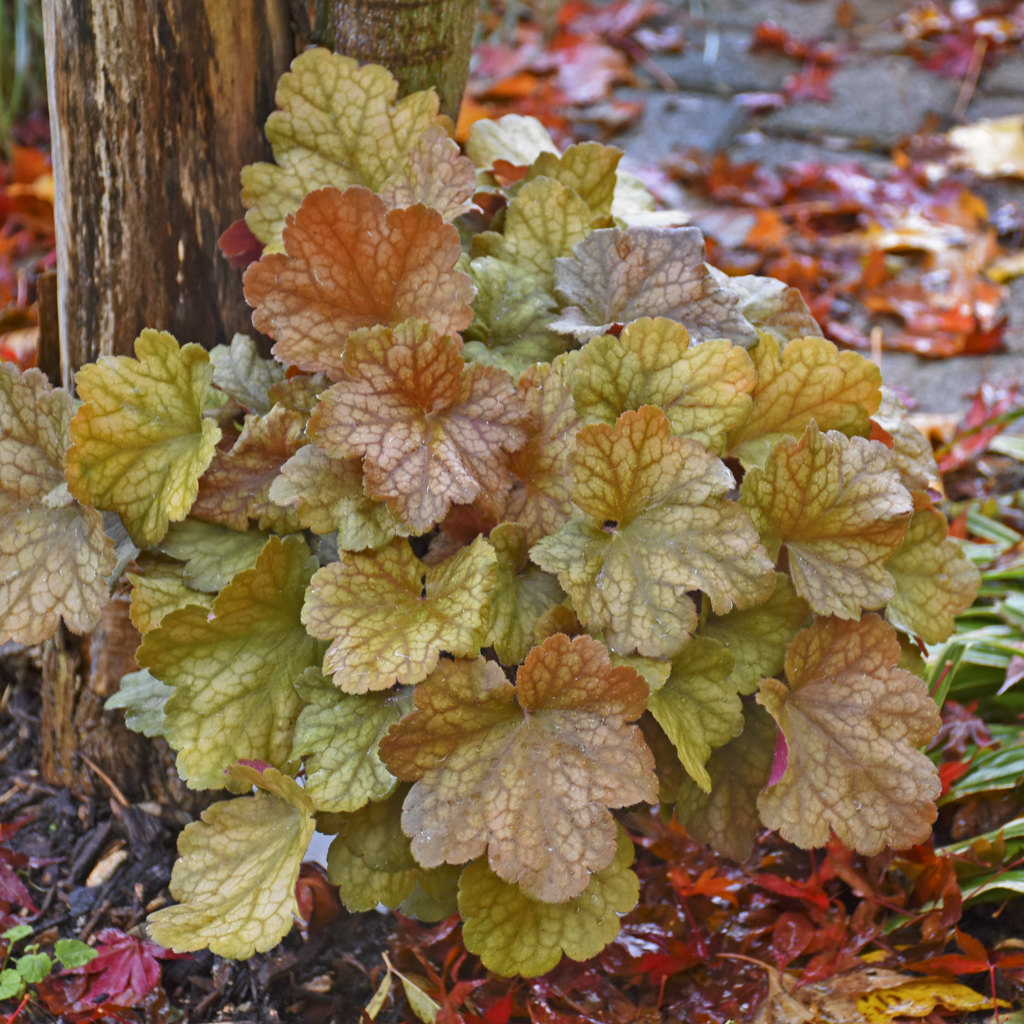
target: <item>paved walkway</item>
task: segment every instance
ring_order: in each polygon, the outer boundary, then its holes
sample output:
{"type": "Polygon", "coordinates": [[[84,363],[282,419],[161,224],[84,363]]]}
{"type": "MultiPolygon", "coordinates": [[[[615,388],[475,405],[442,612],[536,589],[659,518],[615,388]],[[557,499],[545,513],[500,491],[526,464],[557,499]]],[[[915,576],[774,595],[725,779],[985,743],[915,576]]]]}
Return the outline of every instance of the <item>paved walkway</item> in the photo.
{"type": "MultiPolygon", "coordinates": [[[[881,175],[890,167],[889,147],[933,120],[941,131],[951,126],[961,84],[928,71],[912,58],[899,52],[906,43],[891,21],[910,6],[902,0],[669,0],[690,44],[682,54],[657,55],[657,63],[677,83],[678,92],[665,92],[640,68],[637,73],[644,87],[618,90],[621,98],[645,98],[645,117],[614,141],[635,159],[656,162],[677,147],[699,147],[709,151],[725,150],[734,161],[755,160],[768,165],[785,165],[800,160],[855,160],[881,175]],[[740,93],[777,92],[787,76],[800,69],[800,64],[779,54],[749,51],[754,26],[770,19],[800,38],[816,38],[849,48],[829,84],[834,98],[829,102],[802,101],[765,114],[751,113],[735,101],[740,93]]],[[[1024,279],[1010,282],[1008,352],[999,355],[934,361],[903,353],[885,352],[882,365],[886,380],[908,388],[917,397],[922,411],[949,412],[966,406],[963,395],[984,380],[1024,380],[1024,279]]],[[[983,72],[966,112],[967,120],[1024,113],[1024,53],[1016,53],[983,72]]],[[[1003,201],[1024,204],[1024,181],[1001,179],[977,186],[992,208],[1003,201]]]]}

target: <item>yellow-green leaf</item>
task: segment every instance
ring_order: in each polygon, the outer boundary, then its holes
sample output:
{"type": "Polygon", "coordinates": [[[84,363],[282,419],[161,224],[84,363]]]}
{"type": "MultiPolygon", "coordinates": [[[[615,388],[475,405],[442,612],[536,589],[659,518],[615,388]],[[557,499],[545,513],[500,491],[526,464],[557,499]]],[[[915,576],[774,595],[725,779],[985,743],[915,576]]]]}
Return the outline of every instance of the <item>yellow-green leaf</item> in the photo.
{"type": "Polygon", "coordinates": [[[596,226],[608,226],[617,179],[616,169],[623,154],[621,150],[594,142],[587,142],[571,146],[561,155],[549,152],[540,153],[531,164],[525,180],[529,182],[539,177],[549,177],[574,190],[588,206],[596,226]]]}
{"type": "Polygon", "coordinates": [[[901,484],[889,450],[883,444],[858,437],[850,439],[837,431],[821,432],[812,421],[800,440],[784,439],[772,450],[764,469],[750,468],[742,482],[741,503],[752,519],[770,555],[775,559],[784,543],[788,549],[790,574],[795,589],[817,614],[858,620],[863,609],[883,607],[895,594],[894,580],[884,566],[902,544],[912,512],[912,497],[901,484]]]}
{"type": "Polygon", "coordinates": [[[529,560],[527,535],[524,527],[504,522],[491,531],[488,538],[497,555],[497,576],[491,599],[489,643],[506,666],[519,664],[535,644],[535,625],[542,615],[565,599],[565,595],[555,578],[532,565],[529,560]]]}
{"type": "Polygon", "coordinates": [[[296,765],[291,756],[293,728],[302,703],[292,684],[306,668],[319,662],[323,647],[307,634],[300,620],[304,592],[317,565],[301,537],[269,540],[254,567],[239,574],[218,594],[211,613],[193,605],[166,615],[158,628],[147,634],[137,653],[137,662],[163,682],[176,688],[166,707],[168,741],[178,752],[177,771],[191,788],[219,788],[227,783],[223,770],[238,759],[257,759],[287,770],[296,765]]]}
{"type": "Polygon", "coordinates": [[[374,552],[342,552],[338,561],[321,568],[313,578],[301,616],[312,636],[333,641],[324,658],[323,669],[344,692],[353,694],[390,688],[394,683],[413,684],[425,678],[434,668],[442,650],[463,657],[474,657],[487,640],[491,591],[495,584],[497,565],[494,550],[482,537],[438,566],[428,568],[415,556],[407,540],[397,539],[374,552]]]}
{"type": "Polygon", "coordinates": [[[159,563],[150,566],[143,572],[126,574],[132,585],[130,614],[131,620],[140,633],[145,634],[156,628],[167,614],[192,604],[211,610],[214,600],[214,595],[197,590],[185,584],[182,565],[159,563]]]}
{"type": "Polygon", "coordinates": [[[414,692],[418,710],[393,727],[379,749],[390,770],[405,781],[417,780],[405,802],[401,826],[412,839],[413,856],[423,866],[465,862],[487,852],[492,870],[536,899],[560,903],[578,896],[587,886],[590,872],[605,869],[615,854],[615,823],[608,809],[656,799],[653,759],[636,727],[625,724],[641,715],[649,688],[632,668],[611,668],[607,648],[588,636],[571,639],[558,633],[529,654],[513,688],[495,662],[446,660],[414,692]]]}
{"type": "Polygon", "coordinates": [[[331,815],[328,825],[337,834],[328,851],[328,872],[330,880],[339,887],[339,895],[348,910],[359,912],[372,910],[382,903],[392,909],[408,907],[406,901],[416,898],[428,915],[422,920],[440,920],[455,912],[456,888],[460,867],[445,865],[435,868],[422,868],[412,856],[409,838],[402,832],[401,821],[402,805],[410,787],[404,783],[386,799],[368,804],[351,813],[331,815]],[[429,899],[428,891],[440,904],[434,911],[443,911],[434,917],[425,906],[429,899]]]}
{"type": "Polygon", "coordinates": [[[774,278],[752,275],[731,277],[709,265],[710,272],[719,282],[728,286],[738,294],[738,309],[755,328],[768,333],[782,343],[809,336],[822,336],[821,328],[813,317],[800,290],[774,278]]]}
{"type": "Polygon", "coordinates": [[[135,357],[106,357],[77,371],[76,388],[84,403],[70,424],[71,445],[66,458],[67,482],[73,496],[99,509],[116,509],[133,540],[140,546],[158,543],[166,534],[169,521],[184,520],[198,492],[199,478],[211,462],[221,431],[213,422],[202,417],[205,397],[214,373],[207,353],[197,344],[180,347],[170,334],[145,329],[135,343],[135,357]]]}
{"type": "Polygon", "coordinates": [[[282,466],[280,474],[271,485],[269,493],[272,502],[293,507],[302,526],[320,535],[337,531],[339,549],[349,551],[381,547],[396,536],[407,532],[389,512],[386,505],[367,496],[363,487],[362,463],[358,458],[335,458],[315,445],[305,445],[282,466]]]}
{"type": "MultiPolygon", "coordinates": [[[[758,701],[775,719],[784,737],[787,754],[784,774],[760,794],[758,808],[762,823],[803,848],[827,845],[832,830],[845,846],[862,854],[875,855],[887,846],[900,849],[925,841],[937,814],[934,802],[941,789],[935,765],[917,748],[931,741],[941,724],[938,711],[922,679],[895,667],[902,653],[895,630],[876,615],[868,613],[859,622],[821,617],[796,637],[787,651],[785,668],[789,685],[770,678],[762,681],[758,701]]],[[[783,765],[774,766],[773,778],[783,765]]]]}
{"type": "Polygon", "coordinates": [[[649,697],[648,709],[672,741],[682,764],[689,775],[704,792],[710,792],[712,782],[705,765],[713,749],[722,746],[739,734],[743,727],[743,709],[736,687],[730,678],[733,667],[733,656],[718,642],[702,637],[694,637],[681,653],[673,659],[671,673],[666,683],[649,697]]]}
{"type": "Polygon", "coordinates": [[[556,967],[563,954],[579,962],[595,956],[620,933],[619,917],[633,909],[639,897],[639,882],[631,867],[634,855],[633,845],[620,827],[615,857],[609,866],[591,876],[584,892],[567,902],[556,904],[540,902],[526,895],[516,884],[500,879],[482,858],[464,868],[459,884],[459,909],[463,919],[463,940],[468,950],[480,956],[487,969],[504,976],[519,975],[531,977],[543,974],[556,967]]]}
{"type": "Polygon", "coordinates": [[[210,351],[210,360],[214,368],[213,385],[235,400],[245,409],[262,416],[270,412],[272,403],[269,395],[270,389],[285,380],[285,368],[279,362],[260,357],[254,340],[247,335],[235,334],[229,346],[219,345],[210,351]]]}
{"type": "Polygon", "coordinates": [[[878,410],[881,399],[881,375],[878,366],[855,351],[839,352],[834,344],[821,337],[806,337],[792,341],[782,350],[774,336],[761,332],[759,343],[749,351],[758,375],[753,392],[753,407],[747,419],[729,433],[728,451],[747,465],[763,466],[770,450],[783,436],[799,437],[812,421],[823,431],[835,430],[850,436],[867,436],[870,432],[870,417],[878,410]]]}
{"type": "Polygon", "coordinates": [[[583,625],[602,630],[611,648],[619,653],[637,652],[650,657],[671,657],[683,647],[697,624],[696,610],[686,591],[703,590],[718,613],[756,604],[772,592],[775,574],[749,520],[738,505],[722,497],[733,485],[732,475],[722,462],[693,440],[672,436],[668,420],[660,409],[649,406],[622,414],[614,427],[602,423],[581,428],[573,461],[572,499],[589,519],[573,519],[552,536],[545,537],[531,549],[531,558],[546,571],[557,574],[583,625]]]}
{"type": "Polygon", "coordinates": [[[573,400],[584,421],[613,423],[622,413],[648,404],[662,407],[674,433],[697,440],[719,455],[724,452],[726,434],[745,420],[751,408],[750,393],[755,385],[755,371],[746,350],[719,339],[692,346],[686,328],[670,319],[644,317],[630,323],[618,337],[607,335],[592,339],[581,349],[573,379],[573,400]]]}
{"type": "Polygon", "coordinates": [[[948,525],[945,515],[929,505],[915,511],[903,544],[885,567],[895,581],[896,593],[886,606],[886,617],[899,629],[922,638],[926,643],[936,644],[946,641],[955,629],[955,617],[970,607],[981,585],[981,574],[954,539],[948,539],[948,525]]]}
{"type": "Polygon", "coordinates": [[[276,101],[279,109],[269,116],[265,130],[277,164],[256,163],[242,170],[242,200],[248,211],[245,221],[261,242],[279,245],[286,215],[295,212],[308,192],[327,186],[363,185],[376,192],[384,189],[393,177],[401,174],[421,134],[430,126],[443,124],[435,91],[418,91],[396,102],[397,82],[385,68],[370,63],[360,68],[357,60],[316,47],[301,53],[278,83],[276,101]]]}
{"type": "Polygon", "coordinates": [[[161,552],[186,563],[183,573],[184,582],[193,589],[208,592],[218,592],[239,573],[254,566],[268,539],[268,535],[253,527],[243,534],[221,525],[205,522],[190,517],[179,523],[172,524],[161,542],[157,546],[161,552]]]}
{"type": "Polygon", "coordinates": [[[82,634],[95,626],[110,594],[106,577],[114,572],[116,559],[114,542],[105,534],[102,517],[92,508],[81,506],[71,498],[64,477],[64,455],[69,443],[68,426],[71,416],[71,399],[65,391],[53,389],[39,370],[31,369],[21,373],[11,363],[0,363],[0,642],[38,643],[54,635],[62,619],[71,631],[82,634]]]}
{"type": "Polygon", "coordinates": [[[895,392],[883,385],[881,389],[882,399],[879,408],[871,419],[893,438],[894,445],[893,454],[895,463],[905,487],[910,491],[923,490],[935,485],[939,478],[939,472],[930,441],[908,421],[906,408],[895,392]]]}
{"type": "Polygon", "coordinates": [[[684,778],[675,801],[675,815],[695,840],[711,846],[715,851],[741,863],[750,856],[754,840],[761,827],[757,809],[757,797],[769,780],[775,753],[777,728],[772,718],[763,708],[753,704],[744,708],[743,732],[711,753],[706,768],[711,783],[710,792],[705,792],[691,778],[684,778]]]}
{"type": "Polygon", "coordinates": [[[709,614],[699,629],[699,634],[718,641],[733,655],[735,661],[731,681],[740,693],[753,693],[763,677],[773,676],[782,671],[786,648],[811,615],[809,605],[796,593],[788,576],[778,572],[774,592],[764,602],[747,609],[735,609],[725,616],[709,614]]]}
{"type": "MultiPolygon", "coordinates": [[[[860,995],[857,1000],[857,1010],[868,1024],[891,1024],[897,1018],[928,1018],[937,1007],[960,1014],[970,1014],[993,1008],[993,1000],[960,983],[935,977],[911,981],[906,984],[879,989],[860,995]]],[[[1012,1021],[1014,1017],[1004,1017],[1008,1024],[1012,1021]]],[[[998,1005],[1009,1006],[1005,1001],[1000,1000],[998,1005]]]]}
{"type": "Polygon", "coordinates": [[[515,114],[508,114],[497,120],[482,119],[471,126],[466,145],[467,154],[477,168],[484,170],[491,168],[496,160],[503,160],[515,166],[530,166],[544,152],[558,156],[558,151],[546,127],[536,118],[515,114]]]}
{"type": "Polygon", "coordinates": [[[217,803],[202,813],[202,821],[189,824],[178,838],[179,858],[173,869],[170,891],[180,904],[157,911],[147,919],[151,939],[180,953],[206,948],[221,956],[243,959],[272,948],[287,934],[299,912],[295,892],[300,865],[316,825],[313,808],[299,784],[272,768],[261,771],[237,764],[229,769],[232,778],[247,788],[257,785],[259,793],[217,803]]]}
{"type": "Polygon", "coordinates": [[[345,694],[324,678],[319,669],[309,668],[296,680],[296,688],[305,705],[296,722],[291,756],[293,760],[304,759],[306,774],[305,791],[319,812],[352,812],[370,802],[384,800],[398,783],[380,760],[378,749],[380,741],[391,725],[412,709],[411,691],[401,690],[370,694],[345,694]]]}
{"type": "Polygon", "coordinates": [[[121,678],[118,690],[103,703],[106,710],[123,709],[125,713],[125,725],[133,731],[139,732],[148,737],[163,736],[166,728],[165,706],[174,689],[159,681],[146,670],[142,669],[125,675],[121,678]]]}

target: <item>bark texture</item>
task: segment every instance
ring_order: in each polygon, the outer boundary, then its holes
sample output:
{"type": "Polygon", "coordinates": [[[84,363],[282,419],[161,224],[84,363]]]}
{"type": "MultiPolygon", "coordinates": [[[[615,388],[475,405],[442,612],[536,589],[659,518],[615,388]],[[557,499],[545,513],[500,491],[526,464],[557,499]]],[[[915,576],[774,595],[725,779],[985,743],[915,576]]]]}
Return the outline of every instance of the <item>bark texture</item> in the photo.
{"type": "Polygon", "coordinates": [[[322,43],[335,51],[358,59],[361,63],[372,62],[386,66],[398,80],[400,96],[435,86],[441,99],[441,111],[456,121],[468,74],[476,12],[476,0],[324,0],[327,9],[322,43]]]}
{"type": "Polygon", "coordinates": [[[71,370],[104,354],[131,354],[134,339],[145,326],[168,330],[183,343],[193,341],[208,347],[229,341],[234,332],[252,330],[241,287],[241,271],[232,269],[217,251],[217,236],[244,212],[239,197],[239,173],[244,164],[270,157],[260,127],[273,109],[275,84],[294,54],[286,0],[43,0],[55,178],[61,364],[64,385],[69,386],[71,370]]]}

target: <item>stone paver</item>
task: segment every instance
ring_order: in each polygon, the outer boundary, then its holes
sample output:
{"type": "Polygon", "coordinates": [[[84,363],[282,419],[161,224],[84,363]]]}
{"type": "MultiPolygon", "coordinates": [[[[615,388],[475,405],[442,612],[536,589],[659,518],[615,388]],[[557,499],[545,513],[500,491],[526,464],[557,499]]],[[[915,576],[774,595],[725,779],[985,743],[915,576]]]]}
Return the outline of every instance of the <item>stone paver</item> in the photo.
{"type": "Polygon", "coordinates": [[[617,136],[614,141],[634,158],[656,163],[677,148],[695,147],[711,151],[726,148],[747,122],[747,113],[728,98],[699,93],[668,93],[635,89],[623,89],[616,92],[619,98],[630,100],[642,99],[645,104],[645,113],[628,131],[617,136]]]}

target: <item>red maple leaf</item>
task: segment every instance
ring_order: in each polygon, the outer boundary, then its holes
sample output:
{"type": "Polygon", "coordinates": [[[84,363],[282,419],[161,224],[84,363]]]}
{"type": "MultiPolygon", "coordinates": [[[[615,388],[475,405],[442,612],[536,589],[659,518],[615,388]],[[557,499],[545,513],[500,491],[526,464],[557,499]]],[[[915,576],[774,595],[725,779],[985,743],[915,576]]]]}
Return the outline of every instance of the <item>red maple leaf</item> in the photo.
{"type": "Polygon", "coordinates": [[[116,928],[105,928],[97,934],[97,956],[87,964],[62,971],[61,976],[79,975],[67,988],[67,998],[76,1010],[82,1011],[100,1003],[123,1007],[136,1006],[159,983],[161,970],[159,961],[169,959],[188,959],[189,955],[174,953],[150,941],[133,937],[116,928]]]}

